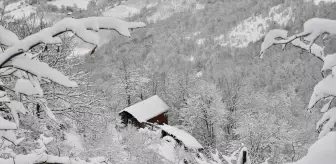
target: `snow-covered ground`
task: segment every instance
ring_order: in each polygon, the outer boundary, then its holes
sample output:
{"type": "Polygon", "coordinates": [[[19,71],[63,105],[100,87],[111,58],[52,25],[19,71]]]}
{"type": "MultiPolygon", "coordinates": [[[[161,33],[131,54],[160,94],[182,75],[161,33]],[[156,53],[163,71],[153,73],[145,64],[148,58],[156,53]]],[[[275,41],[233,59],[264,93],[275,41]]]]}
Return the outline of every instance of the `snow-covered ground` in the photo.
{"type": "Polygon", "coordinates": [[[235,27],[227,34],[225,35],[223,34],[215,38],[215,42],[216,40],[220,45],[225,46],[229,46],[237,48],[242,48],[247,47],[249,43],[258,41],[259,40],[266,34],[266,31],[270,25],[269,26],[269,22],[275,22],[279,24],[281,26],[286,26],[286,24],[290,21],[294,20],[293,16],[292,18],[293,13],[293,9],[290,7],[285,7],[282,5],[278,5],[271,8],[268,15],[266,16],[258,15],[256,16],[252,16],[245,20],[240,23],[235,27]]]}
{"type": "Polygon", "coordinates": [[[73,7],[75,5],[79,8],[86,10],[87,8],[88,3],[89,5],[90,0],[53,0],[55,1],[48,2],[48,3],[56,6],[60,8],[63,6],[66,6],[64,7],[68,6],[73,7]]]}

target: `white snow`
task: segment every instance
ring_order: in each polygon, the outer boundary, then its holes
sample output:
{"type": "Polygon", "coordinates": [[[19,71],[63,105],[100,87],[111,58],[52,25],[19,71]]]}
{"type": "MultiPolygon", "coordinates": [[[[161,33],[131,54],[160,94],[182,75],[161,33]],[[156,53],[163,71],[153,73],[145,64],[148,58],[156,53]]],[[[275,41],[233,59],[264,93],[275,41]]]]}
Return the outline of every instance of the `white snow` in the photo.
{"type": "Polygon", "coordinates": [[[330,54],[326,56],[325,55],[324,60],[323,66],[321,70],[322,71],[324,71],[332,69],[332,67],[336,66],[336,54],[330,54]]]}
{"type": "Polygon", "coordinates": [[[72,131],[68,132],[63,133],[65,134],[65,141],[63,141],[65,145],[71,146],[72,148],[72,152],[80,153],[80,152],[84,151],[84,148],[82,144],[81,137],[79,135],[72,131]]]}
{"type": "Polygon", "coordinates": [[[322,129],[319,135],[319,138],[321,138],[323,137],[328,133],[335,127],[336,119],[336,108],[334,107],[335,108],[328,109],[330,110],[325,113],[324,113],[322,118],[318,121],[316,129],[317,129],[321,126],[323,126],[322,129]],[[325,121],[326,123],[323,125],[323,124],[325,121]]]}
{"type": "Polygon", "coordinates": [[[128,6],[124,5],[121,5],[117,6],[103,13],[103,16],[109,16],[122,19],[130,17],[135,15],[139,13],[140,13],[140,9],[138,8],[128,6]]]}
{"type": "Polygon", "coordinates": [[[73,7],[75,4],[78,8],[86,10],[87,8],[88,3],[89,5],[90,0],[54,0],[56,1],[52,1],[48,3],[56,6],[59,8],[63,7],[62,6],[62,5],[66,7],[66,6],[73,7]]]}
{"type": "Polygon", "coordinates": [[[179,140],[182,141],[185,146],[192,149],[199,149],[204,147],[193,137],[193,136],[186,132],[182,130],[172,126],[168,125],[164,124],[166,125],[158,125],[161,129],[169,134],[173,135],[174,136],[179,140]]]}
{"type": "Polygon", "coordinates": [[[200,71],[196,73],[196,77],[199,77],[197,78],[202,77],[203,74],[202,71],[200,71]]]}
{"type": "Polygon", "coordinates": [[[56,117],[52,111],[48,106],[44,106],[44,109],[49,118],[50,118],[56,122],[58,122],[58,119],[57,121],[56,117]]]}
{"type": "Polygon", "coordinates": [[[119,112],[120,113],[125,111],[129,113],[140,122],[145,122],[154,117],[167,111],[168,111],[169,107],[165,102],[156,95],[153,96],[147,99],[137,103],[131,106],[126,108],[119,112]]]}
{"type": "Polygon", "coordinates": [[[262,44],[261,43],[261,47],[260,54],[261,54],[260,58],[263,58],[263,55],[265,51],[266,50],[275,44],[277,40],[276,40],[277,38],[286,39],[288,34],[288,31],[279,29],[273,29],[268,32],[264,38],[264,40],[262,44]]]}
{"type": "Polygon", "coordinates": [[[205,39],[203,38],[199,39],[195,42],[199,45],[203,45],[205,41],[205,39]]]}
{"type": "MultiPolygon", "coordinates": [[[[152,15],[147,17],[147,21],[153,23],[157,22],[159,20],[163,20],[168,18],[174,14],[175,13],[176,13],[187,10],[187,9],[191,9],[191,5],[197,2],[194,0],[173,0],[171,1],[161,1],[163,2],[158,5],[157,4],[158,9],[157,12],[153,13],[152,15]]],[[[196,5],[197,8],[198,6],[200,10],[202,7],[196,5]]]]}
{"type": "Polygon", "coordinates": [[[29,80],[23,79],[18,79],[15,86],[13,90],[17,93],[22,93],[28,95],[37,95],[38,93],[34,86],[33,86],[29,80]]]}
{"type": "Polygon", "coordinates": [[[8,4],[5,8],[5,12],[10,12],[10,11],[18,9],[21,5],[23,3],[24,4],[25,3],[24,0],[22,0],[20,1],[8,4]]]}
{"type": "Polygon", "coordinates": [[[67,58],[69,59],[78,57],[83,56],[90,53],[90,52],[93,50],[89,48],[75,47],[73,51],[71,53],[67,58]]]}
{"type": "Polygon", "coordinates": [[[320,2],[331,3],[332,3],[336,2],[336,0],[314,0],[315,5],[319,5],[320,2]]]}
{"type": "Polygon", "coordinates": [[[196,6],[196,10],[201,10],[205,8],[205,6],[206,5],[197,3],[196,6]]]}
{"type": "Polygon", "coordinates": [[[15,129],[17,129],[17,125],[13,122],[9,121],[5,119],[1,116],[0,117],[0,130],[15,129]]]}
{"type": "Polygon", "coordinates": [[[188,60],[191,62],[192,62],[196,59],[195,58],[194,56],[190,56],[188,60]]]}
{"type": "Polygon", "coordinates": [[[314,90],[312,94],[308,105],[308,109],[309,109],[313,108],[316,103],[325,97],[327,97],[331,95],[334,96],[336,96],[336,89],[334,86],[334,85],[336,82],[336,78],[334,77],[330,74],[325,78],[323,79],[315,85],[314,90]]]}
{"type": "Polygon", "coordinates": [[[330,132],[325,136],[314,143],[309,149],[307,155],[298,161],[292,164],[335,164],[336,158],[336,132],[334,131],[335,132],[330,132]]]}
{"type": "Polygon", "coordinates": [[[272,21],[277,22],[280,26],[284,26],[290,21],[294,19],[292,16],[293,14],[293,9],[290,7],[284,7],[280,4],[271,8],[268,15],[264,17],[263,15],[252,16],[249,18],[245,20],[240,23],[229,32],[226,37],[223,34],[215,38],[214,40],[218,42],[222,46],[229,46],[237,48],[242,48],[247,47],[249,43],[258,41],[259,40],[266,34],[266,31],[269,26],[268,21],[272,21]]]}
{"type": "Polygon", "coordinates": [[[175,147],[177,143],[176,144],[176,140],[169,136],[164,136],[166,137],[163,137],[160,144],[150,145],[149,148],[154,150],[154,152],[156,152],[166,159],[172,162],[176,162],[177,156],[176,152],[175,147]]]}
{"type": "Polygon", "coordinates": [[[21,19],[27,17],[28,17],[32,14],[36,13],[36,7],[29,5],[27,6],[22,7],[18,9],[17,9],[5,14],[5,16],[9,16],[14,18],[12,19],[21,19]]]}
{"type": "Polygon", "coordinates": [[[69,78],[62,73],[57,70],[50,67],[49,66],[47,63],[36,61],[38,60],[32,60],[25,56],[19,56],[14,58],[11,64],[13,65],[13,67],[19,68],[27,71],[34,74],[35,75],[39,78],[41,78],[41,77],[49,79],[55,82],[64,86],[71,87],[77,87],[77,86],[76,82],[69,80],[69,78]]]}
{"type": "Polygon", "coordinates": [[[329,97],[324,99],[327,100],[327,103],[324,105],[323,106],[321,109],[321,112],[326,112],[330,107],[331,103],[334,98],[333,96],[329,97]]]}

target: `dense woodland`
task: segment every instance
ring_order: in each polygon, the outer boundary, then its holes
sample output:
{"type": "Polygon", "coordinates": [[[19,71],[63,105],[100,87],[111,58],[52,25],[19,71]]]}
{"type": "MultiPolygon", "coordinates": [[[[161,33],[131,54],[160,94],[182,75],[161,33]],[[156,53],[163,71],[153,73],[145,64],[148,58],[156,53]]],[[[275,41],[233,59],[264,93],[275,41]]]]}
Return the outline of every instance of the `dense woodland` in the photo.
{"type": "MultiPolygon", "coordinates": [[[[79,84],[78,88],[68,88],[52,83],[40,83],[49,107],[58,119],[50,119],[46,113],[39,110],[39,99],[22,99],[25,106],[36,112],[30,116],[20,116],[22,126],[31,132],[21,132],[20,135],[32,140],[36,139],[42,133],[50,133],[59,141],[47,146],[51,154],[86,157],[105,155],[111,163],[124,163],[123,150],[127,150],[136,159],[128,158],[126,163],[160,163],[158,155],[145,148],[146,135],[139,135],[137,129],[130,127],[117,133],[127,137],[120,143],[113,141],[115,127],[121,126],[118,111],[154,95],[160,96],[171,108],[168,114],[169,124],[189,132],[205,147],[205,154],[216,149],[226,154],[230,153],[243,143],[247,146],[252,163],[261,163],[270,157],[269,163],[273,164],[296,161],[306,154],[309,147],[316,141],[318,135],[314,126],[322,115],[317,109],[310,113],[305,110],[315,84],[322,79],[320,71],[323,62],[309,53],[289,44],[283,52],[280,47],[275,47],[267,51],[263,60],[259,58],[260,48],[263,38],[245,48],[233,48],[220,46],[213,38],[226,33],[240,22],[252,15],[267,14],[270,7],[281,4],[295,8],[294,16],[295,20],[283,27],[278,26],[275,22],[268,22],[273,25],[268,30],[279,28],[288,30],[291,35],[301,31],[303,23],[313,17],[336,19],[336,3],[316,5],[312,2],[284,0],[229,0],[223,1],[207,0],[204,9],[193,12],[188,11],[176,13],[168,18],[142,28],[131,30],[132,38],[122,37],[115,31],[110,42],[99,47],[93,54],[83,57],[67,59],[74,47],[73,39],[77,36],[61,35],[63,43],[59,46],[52,45],[38,46],[31,50],[32,53],[41,53],[37,58],[70,77],[79,84]],[[63,131],[81,138],[82,150],[75,150],[64,141],[63,131]],[[204,45],[197,44],[198,38],[205,38],[204,45]],[[200,34],[195,36],[196,31],[200,34]]],[[[26,20],[17,20],[10,23],[1,22],[3,26],[12,31],[22,39],[52,25],[47,23],[32,25],[26,20]]],[[[75,18],[100,15],[99,9],[103,7],[92,2],[87,10],[76,13],[73,9],[64,9],[63,13],[73,10],[75,18]]],[[[146,22],[146,17],[158,9],[154,8],[145,9],[138,15],[131,17],[126,21],[135,21],[146,22]]],[[[15,151],[23,154],[37,147],[27,142],[15,147],[15,151]]],[[[335,39],[331,37],[323,43],[326,47],[325,52],[329,54],[334,53],[335,39]]],[[[48,5],[40,11],[55,10],[48,5]]],[[[3,81],[14,87],[11,78],[3,81]]],[[[11,118],[10,114],[3,112],[2,115],[11,118]]],[[[319,103],[316,108],[322,107],[323,103],[319,103]]],[[[39,19],[36,15],[29,19],[39,19]]]]}

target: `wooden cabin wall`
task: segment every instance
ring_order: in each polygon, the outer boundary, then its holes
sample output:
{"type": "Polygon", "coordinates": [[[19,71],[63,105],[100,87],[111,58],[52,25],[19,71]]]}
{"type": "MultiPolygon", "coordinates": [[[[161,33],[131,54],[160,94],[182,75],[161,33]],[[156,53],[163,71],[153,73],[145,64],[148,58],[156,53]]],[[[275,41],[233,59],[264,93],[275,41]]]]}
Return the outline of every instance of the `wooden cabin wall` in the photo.
{"type": "Polygon", "coordinates": [[[158,125],[168,124],[168,117],[163,113],[149,120],[148,121],[148,122],[155,123],[160,124],[158,125]]]}

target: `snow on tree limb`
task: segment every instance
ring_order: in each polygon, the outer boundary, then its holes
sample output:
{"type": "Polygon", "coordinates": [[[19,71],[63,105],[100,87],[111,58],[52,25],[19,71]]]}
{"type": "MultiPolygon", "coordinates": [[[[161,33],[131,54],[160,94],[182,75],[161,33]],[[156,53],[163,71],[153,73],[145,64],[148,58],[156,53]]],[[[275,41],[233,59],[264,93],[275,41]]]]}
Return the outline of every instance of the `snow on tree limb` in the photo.
{"type": "Polygon", "coordinates": [[[328,110],[329,110],[332,100],[336,97],[333,96],[331,96],[324,99],[328,101],[321,109],[321,113],[322,111],[323,113],[327,111],[328,110]]]}
{"type": "MultiPolygon", "coordinates": [[[[46,78],[51,80],[57,83],[67,87],[77,87],[77,83],[73,81],[69,80],[69,78],[62,73],[55,69],[50,67],[47,63],[41,62],[37,60],[32,60],[28,57],[24,56],[18,56],[14,58],[9,62],[6,65],[23,70],[25,70],[32,74],[33,74],[39,78],[46,78]]],[[[40,95],[42,96],[42,89],[40,89],[38,81],[32,77],[30,77],[31,80],[33,85],[37,90],[40,95]]]]}
{"type": "Polygon", "coordinates": [[[130,33],[129,28],[137,28],[146,26],[146,24],[142,22],[128,22],[118,19],[111,17],[89,17],[87,18],[78,19],[70,18],[65,18],[52,26],[44,29],[37,33],[29,36],[25,38],[18,43],[7,49],[5,51],[0,57],[0,65],[1,67],[9,60],[15,56],[27,51],[31,48],[41,43],[51,44],[60,43],[60,39],[56,36],[67,31],[71,31],[73,32],[84,41],[96,45],[99,43],[99,36],[90,30],[97,31],[100,29],[113,29],[120,33],[120,34],[125,36],[130,37],[130,33]]]}
{"type": "Polygon", "coordinates": [[[16,135],[13,130],[0,130],[0,139],[1,137],[11,142],[15,145],[17,145],[21,143],[25,138],[24,137],[19,139],[17,139],[16,135]]]}
{"type": "Polygon", "coordinates": [[[18,79],[16,82],[15,86],[13,90],[18,94],[21,93],[27,95],[37,95],[39,94],[35,87],[33,86],[29,80],[25,79],[18,79]]]}
{"type": "MultiPolygon", "coordinates": [[[[332,54],[325,56],[324,61],[323,68],[322,66],[321,72],[323,73],[324,71],[331,70],[335,65],[336,67],[336,54],[332,54]]],[[[333,75],[335,73],[334,71],[333,75]]]]}
{"type": "Polygon", "coordinates": [[[7,120],[0,116],[0,130],[6,130],[13,129],[11,130],[16,129],[17,129],[17,125],[13,122],[7,120]]]}
{"type": "MultiPolygon", "coordinates": [[[[261,46],[260,57],[262,59],[266,50],[272,46],[277,44],[281,44],[278,42],[282,42],[282,40],[276,40],[276,38],[284,38],[284,40],[287,36],[287,30],[275,29],[270,31],[266,34],[264,41],[261,46]]],[[[290,42],[290,43],[295,46],[305,50],[309,52],[310,48],[311,48],[311,52],[310,53],[317,57],[323,61],[325,57],[324,50],[325,47],[322,47],[314,43],[313,42],[312,46],[310,47],[298,38],[295,39],[290,42]]],[[[283,45],[283,50],[285,47],[285,45],[283,45]]]]}
{"type": "Polygon", "coordinates": [[[336,132],[329,132],[328,134],[317,141],[308,149],[308,151],[307,155],[302,158],[298,161],[291,164],[335,164],[336,158],[335,153],[336,155],[336,132]]]}
{"type": "Polygon", "coordinates": [[[321,18],[311,18],[304,23],[304,28],[303,32],[300,33],[292,36],[286,39],[287,40],[283,40],[276,42],[279,44],[285,44],[290,42],[300,37],[304,37],[304,40],[309,42],[308,46],[309,52],[311,52],[311,48],[316,39],[321,35],[326,33],[330,35],[335,35],[336,33],[336,28],[335,30],[336,25],[336,21],[334,20],[327,19],[321,18]]]}
{"type": "Polygon", "coordinates": [[[17,44],[20,41],[17,35],[11,31],[7,29],[0,25],[0,44],[2,44],[6,46],[10,46],[8,47],[15,45],[13,44],[17,44]]]}
{"type": "Polygon", "coordinates": [[[309,48],[311,49],[310,53],[312,54],[321,60],[324,61],[325,56],[324,52],[324,48],[326,47],[322,47],[317,44],[313,43],[311,46],[312,47],[309,47],[309,45],[306,44],[298,38],[294,40],[290,43],[293,45],[300,48],[305,50],[309,52],[309,49],[309,48]]]}
{"type": "Polygon", "coordinates": [[[272,46],[275,45],[275,44],[277,40],[276,40],[277,38],[286,39],[287,37],[288,31],[280,29],[274,29],[270,31],[269,31],[264,38],[264,40],[262,44],[261,43],[260,57],[262,60],[265,51],[272,46]]]}
{"type": "Polygon", "coordinates": [[[326,98],[332,96],[336,96],[336,89],[334,86],[336,83],[336,76],[335,79],[332,75],[328,75],[328,76],[319,82],[315,85],[314,90],[311,96],[307,110],[309,110],[314,107],[317,102],[324,98],[326,98]]]}
{"type": "Polygon", "coordinates": [[[10,109],[16,108],[15,109],[15,110],[23,114],[27,114],[28,112],[28,111],[21,102],[13,100],[8,103],[6,103],[6,106],[10,109]]]}
{"type": "Polygon", "coordinates": [[[335,127],[336,119],[336,108],[331,108],[330,110],[323,114],[323,117],[317,122],[316,129],[319,129],[322,125],[322,129],[319,135],[319,138],[321,138],[325,136],[325,135],[331,131],[331,129],[335,127]],[[322,124],[326,121],[327,121],[324,125],[322,124]]]}

